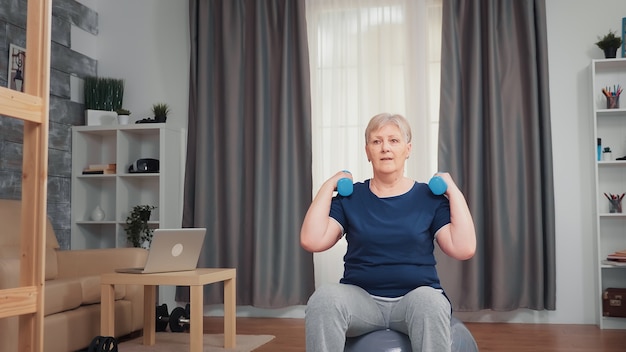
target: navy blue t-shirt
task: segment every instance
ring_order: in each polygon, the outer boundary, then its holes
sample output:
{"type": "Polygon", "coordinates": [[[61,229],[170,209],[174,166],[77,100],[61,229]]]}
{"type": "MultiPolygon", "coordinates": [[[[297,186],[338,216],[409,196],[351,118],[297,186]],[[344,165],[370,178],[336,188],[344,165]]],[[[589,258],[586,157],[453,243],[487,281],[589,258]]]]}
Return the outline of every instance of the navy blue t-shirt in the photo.
{"type": "Polygon", "coordinates": [[[448,199],[444,196],[435,196],[425,183],[417,183],[406,193],[398,196],[379,198],[369,190],[370,181],[354,183],[353,193],[347,197],[337,195],[332,199],[330,215],[343,226],[348,245],[344,260],[344,273],[341,283],[357,285],[373,295],[384,297],[400,297],[420,286],[441,287],[435,266],[436,262],[434,255],[434,236],[439,229],[450,222],[450,212],[448,199]]]}

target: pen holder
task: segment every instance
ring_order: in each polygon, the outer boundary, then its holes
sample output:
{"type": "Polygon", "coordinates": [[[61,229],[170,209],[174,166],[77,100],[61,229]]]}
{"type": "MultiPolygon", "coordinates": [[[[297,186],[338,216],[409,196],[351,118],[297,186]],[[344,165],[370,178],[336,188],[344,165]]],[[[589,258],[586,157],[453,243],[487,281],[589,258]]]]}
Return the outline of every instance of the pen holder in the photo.
{"type": "Polygon", "coordinates": [[[610,199],[609,202],[609,213],[622,213],[622,200],[620,199],[610,199]]]}
{"type": "Polygon", "coordinates": [[[607,101],[607,109],[618,109],[619,107],[619,95],[615,96],[608,96],[606,97],[607,101]]]}

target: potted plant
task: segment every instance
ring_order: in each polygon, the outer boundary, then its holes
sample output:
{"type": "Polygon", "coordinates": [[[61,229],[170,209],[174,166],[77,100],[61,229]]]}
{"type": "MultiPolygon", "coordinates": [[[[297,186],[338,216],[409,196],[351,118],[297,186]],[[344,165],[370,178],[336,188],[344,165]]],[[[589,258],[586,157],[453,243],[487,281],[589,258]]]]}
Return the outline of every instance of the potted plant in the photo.
{"type": "Polygon", "coordinates": [[[169,105],[166,103],[156,103],[152,105],[152,110],[154,117],[155,122],[166,122],[167,116],[169,114],[170,110],[169,105]]]}
{"type": "Polygon", "coordinates": [[[152,239],[153,233],[153,229],[149,227],[148,222],[151,215],[151,211],[157,207],[150,205],[135,205],[127,217],[125,231],[127,235],[127,240],[135,247],[139,248],[148,246],[152,239]]]}
{"type": "Polygon", "coordinates": [[[117,117],[117,113],[115,111],[122,108],[123,97],[124,93],[124,80],[113,78],[90,76],[84,78],[84,102],[86,113],[86,125],[93,125],[112,124],[117,117]]]}
{"type": "Polygon", "coordinates": [[[130,120],[130,110],[126,109],[118,109],[114,111],[117,113],[117,122],[121,125],[128,125],[128,121],[130,120]]]}
{"type": "Polygon", "coordinates": [[[123,97],[124,93],[124,80],[122,79],[111,78],[91,76],[87,76],[84,80],[84,100],[85,108],[91,110],[96,110],[115,111],[122,108],[123,97]]]}
{"type": "Polygon", "coordinates": [[[609,29],[609,32],[601,38],[595,43],[599,48],[603,50],[605,54],[605,58],[615,58],[617,50],[621,47],[622,41],[620,37],[616,36],[615,32],[609,29]]]}
{"type": "Polygon", "coordinates": [[[121,109],[117,109],[116,111],[118,119],[118,123],[122,125],[125,125],[129,123],[129,117],[131,113],[129,110],[122,108],[121,109]]]}

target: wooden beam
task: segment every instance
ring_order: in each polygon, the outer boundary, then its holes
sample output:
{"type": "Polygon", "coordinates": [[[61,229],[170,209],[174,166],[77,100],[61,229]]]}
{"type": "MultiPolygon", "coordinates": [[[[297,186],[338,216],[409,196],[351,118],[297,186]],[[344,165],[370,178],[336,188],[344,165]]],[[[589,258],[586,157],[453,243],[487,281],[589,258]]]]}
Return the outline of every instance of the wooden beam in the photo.
{"type": "Polygon", "coordinates": [[[20,286],[32,286],[36,288],[36,311],[32,314],[19,315],[18,351],[43,352],[44,304],[45,261],[47,184],[49,103],[51,27],[51,0],[29,0],[27,4],[26,49],[25,72],[28,72],[24,85],[25,93],[41,99],[39,106],[39,117],[35,120],[25,119],[24,129],[22,180],[22,205],[20,286]]]}
{"type": "Polygon", "coordinates": [[[24,129],[22,183],[22,201],[20,275],[20,287],[0,290],[0,318],[19,316],[18,348],[20,352],[43,352],[44,298],[43,290],[45,278],[46,204],[47,185],[49,92],[51,11],[51,0],[28,0],[26,36],[27,40],[25,70],[28,74],[24,83],[24,93],[0,87],[0,114],[24,120],[24,129]]]}
{"type": "Polygon", "coordinates": [[[10,317],[18,315],[34,313],[37,307],[37,295],[38,289],[35,285],[2,290],[0,293],[0,318],[10,317]]]}
{"type": "Polygon", "coordinates": [[[39,96],[34,96],[4,87],[0,87],[0,115],[9,116],[23,120],[41,123],[42,119],[41,111],[42,109],[42,100],[39,96]]]}

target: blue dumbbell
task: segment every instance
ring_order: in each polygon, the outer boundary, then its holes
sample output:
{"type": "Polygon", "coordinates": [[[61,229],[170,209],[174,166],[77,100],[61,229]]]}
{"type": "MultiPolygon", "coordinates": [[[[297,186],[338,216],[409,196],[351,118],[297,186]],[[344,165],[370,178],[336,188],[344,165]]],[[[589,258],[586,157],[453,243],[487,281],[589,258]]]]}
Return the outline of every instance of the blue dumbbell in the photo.
{"type": "Polygon", "coordinates": [[[438,176],[433,176],[435,177],[432,177],[428,184],[428,185],[434,195],[441,195],[445,193],[447,189],[447,185],[445,181],[442,177],[438,176]]]}
{"type": "MultiPolygon", "coordinates": [[[[353,190],[353,183],[351,179],[349,178],[342,178],[338,180],[337,185],[337,192],[342,196],[346,197],[352,194],[353,190]]],[[[350,172],[346,170],[345,170],[342,171],[348,173],[350,172]]]]}

